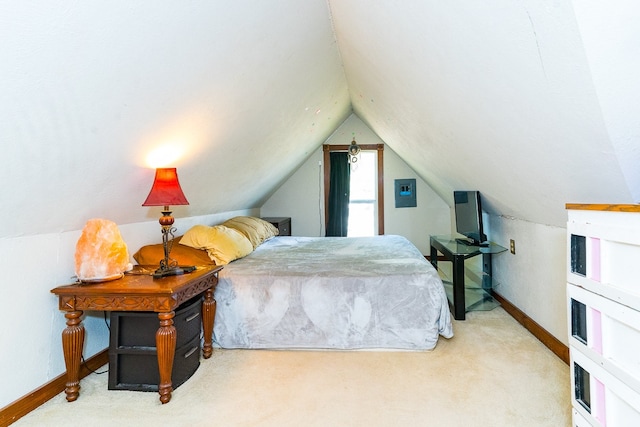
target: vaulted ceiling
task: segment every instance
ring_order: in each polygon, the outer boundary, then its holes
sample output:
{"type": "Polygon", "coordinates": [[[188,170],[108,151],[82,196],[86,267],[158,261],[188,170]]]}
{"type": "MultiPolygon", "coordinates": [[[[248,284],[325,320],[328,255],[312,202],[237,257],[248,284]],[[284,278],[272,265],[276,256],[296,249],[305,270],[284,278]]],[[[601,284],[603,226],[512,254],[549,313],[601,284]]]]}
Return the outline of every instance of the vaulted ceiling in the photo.
{"type": "Polygon", "coordinates": [[[153,220],[157,214],[141,207],[154,175],[149,155],[164,149],[163,161],[177,167],[190,204],[179,212],[190,216],[257,207],[351,114],[356,114],[448,202],[454,189],[480,189],[489,212],[542,224],[563,225],[565,202],[632,203],[640,199],[640,128],[635,100],[640,96],[640,31],[637,26],[640,8],[630,0],[603,3],[585,0],[402,1],[327,0],[156,1],[77,2],[65,0],[29,2],[0,1],[0,136],[6,159],[3,169],[0,238],[80,229],[89,217],[107,217],[121,224],[153,220]]]}
{"type": "MultiPolygon", "coordinates": [[[[626,155],[638,160],[639,133],[633,135],[634,149],[613,139],[603,115],[605,107],[598,90],[609,91],[614,81],[598,87],[591,72],[602,58],[588,56],[583,35],[570,1],[491,1],[487,2],[447,1],[395,2],[331,1],[331,8],[354,111],[446,200],[450,201],[453,189],[479,189],[487,202],[483,206],[494,213],[543,224],[562,225],[565,221],[564,204],[569,201],[594,202],[630,201],[639,199],[640,181],[631,179],[637,168],[624,168],[621,161],[626,155]]],[[[583,27],[615,45],[616,21],[604,25],[610,32],[583,27]]],[[[579,10],[583,21],[603,19],[598,10],[579,10]]],[[[615,66],[626,67],[631,61],[610,63],[612,77],[619,73],[615,66]]],[[[625,97],[615,100],[638,110],[623,91],[618,92],[625,97]]],[[[633,28],[636,43],[640,33],[633,28]]]]}

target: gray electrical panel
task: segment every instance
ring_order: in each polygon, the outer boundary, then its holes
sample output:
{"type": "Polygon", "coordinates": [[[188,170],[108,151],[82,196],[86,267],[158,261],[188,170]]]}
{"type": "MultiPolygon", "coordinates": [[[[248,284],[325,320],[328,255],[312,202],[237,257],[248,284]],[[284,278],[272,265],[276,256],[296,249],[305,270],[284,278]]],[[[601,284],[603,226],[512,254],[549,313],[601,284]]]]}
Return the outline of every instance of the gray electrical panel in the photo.
{"type": "Polygon", "coordinates": [[[410,207],[417,207],[416,194],[416,179],[395,179],[395,208],[410,207]]]}

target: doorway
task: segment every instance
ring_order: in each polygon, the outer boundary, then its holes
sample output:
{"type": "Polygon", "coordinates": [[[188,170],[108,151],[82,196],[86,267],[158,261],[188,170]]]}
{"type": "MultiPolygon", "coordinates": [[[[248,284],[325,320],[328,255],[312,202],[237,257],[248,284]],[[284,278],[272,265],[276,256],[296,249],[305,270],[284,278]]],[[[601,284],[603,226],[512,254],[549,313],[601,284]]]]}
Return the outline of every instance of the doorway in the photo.
{"type": "MultiPolygon", "coordinates": [[[[375,176],[375,192],[376,196],[373,200],[368,196],[354,196],[354,204],[351,203],[351,196],[349,203],[350,211],[352,206],[357,210],[361,208],[371,209],[371,203],[373,203],[373,225],[374,233],[369,235],[384,235],[384,187],[383,162],[384,144],[358,144],[361,149],[360,155],[367,153],[373,154],[375,160],[374,164],[375,176]]],[[[324,181],[324,206],[325,230],[328,222],[328,215],[330,180],[330,153],[339,151],[346,152],[350,145],[334,145],[324,144],[323,149],[324,181]]],[[[350,225],[354,221],[349,220],[350,225]]],[[[358,165],[358,170],[362,167],[358,165]]],[[[353,235],[349,231],[348,235],[353,235]]],[[[354,230],[353,233],[359,233],[354,230]]]]}
{"type": "Polygon", "coordinates": [[[376,198],[377,192],[377,172],[376,163],[377,157],[375,152],[371,151],[361,151],[357,157],[357,162],[351,163],[350,182],[349,215],[347,237],[375,236],[376,230],[377,202],[376,198]]]}

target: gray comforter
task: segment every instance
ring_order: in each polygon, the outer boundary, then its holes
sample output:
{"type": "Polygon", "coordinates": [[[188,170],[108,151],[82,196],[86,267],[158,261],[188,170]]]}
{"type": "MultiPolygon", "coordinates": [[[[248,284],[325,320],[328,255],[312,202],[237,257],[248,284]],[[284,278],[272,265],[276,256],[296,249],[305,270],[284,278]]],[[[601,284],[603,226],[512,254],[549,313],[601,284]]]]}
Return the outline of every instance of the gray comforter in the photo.
{"type": "Polygon", "coordinates": [[[226,265],[220,273],[215,295],[217,302],[214,332],[214,340],[221,348],[286,348],[347,349],[376,348],[427,350],[434,348],[440,335],[448,339],[453,336],[448,303],[442,283],[437,273],[413,244],[402,236],[384,236],[347,238],[277,237],[264,243],[248,256],[226,265]]]}

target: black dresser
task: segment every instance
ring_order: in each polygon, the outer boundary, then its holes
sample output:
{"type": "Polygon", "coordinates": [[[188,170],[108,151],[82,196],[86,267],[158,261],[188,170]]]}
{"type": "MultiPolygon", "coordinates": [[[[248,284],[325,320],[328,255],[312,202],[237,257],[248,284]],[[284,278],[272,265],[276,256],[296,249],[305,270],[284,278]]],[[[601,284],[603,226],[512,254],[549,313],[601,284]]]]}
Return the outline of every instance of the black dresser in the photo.
{"type": "MultiPolygon", "coordinates": [[[[110,316],[109,375],[108,390],[158,391],[159,375],[155,336],[158,329],[158,314],[153,312],[123,312],[111,311],[110,316]]],[[[172,372],[172,386],[174,390],[194,374],[200,363],[202,318],[201,313],[202,297],[198,296],[184,303],[176,309],[173,321],[177,334],[177,339],[172,372]]]]}
{"type": "Polygon", "coordinates": [[[276,227],[279,231],[279,236],[291,236],[291,217],[262,217],[261,219],[270,223],[276,227]]]}

